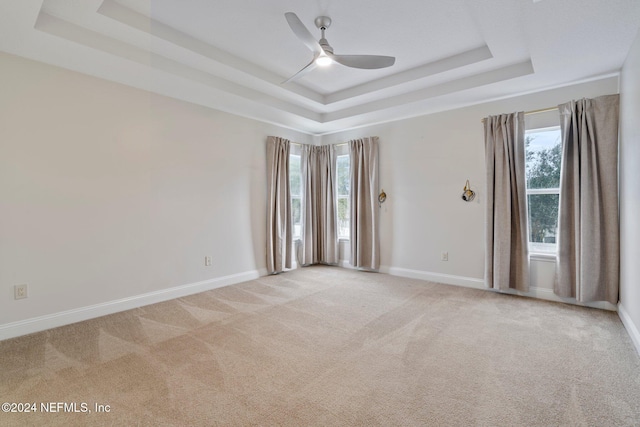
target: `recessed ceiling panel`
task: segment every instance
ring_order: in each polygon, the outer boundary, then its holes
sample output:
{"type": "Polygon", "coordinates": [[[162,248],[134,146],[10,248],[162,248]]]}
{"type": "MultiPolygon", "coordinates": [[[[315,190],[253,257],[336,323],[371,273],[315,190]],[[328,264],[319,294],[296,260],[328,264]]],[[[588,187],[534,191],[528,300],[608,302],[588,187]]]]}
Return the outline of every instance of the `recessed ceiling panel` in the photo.
{"type": "Polygon", "coordinates": [[[366,0],[302,2],[295,0],[248,1],[244,0],[25,0],[0,2],[0,50],[206,106],[312,133],[325,133],[464,105],[611,75],[619,70],[640,27],[640,3],[636,0],[571,0],[534,2],[530,0],[450,0],[442,3],[419,0],[366,0]],[[292,33],[283,13],[294,11],[314,37],[321,38],[313,19],[324,14],[333,20],[325,35],[336,54],[364,54],[394,56],[397,62],[391,67],[374,70],[352,69],[335,64],[325,69],[318,68],[293,83],[281,84],[311,60],[312,52],[292,33]]]}

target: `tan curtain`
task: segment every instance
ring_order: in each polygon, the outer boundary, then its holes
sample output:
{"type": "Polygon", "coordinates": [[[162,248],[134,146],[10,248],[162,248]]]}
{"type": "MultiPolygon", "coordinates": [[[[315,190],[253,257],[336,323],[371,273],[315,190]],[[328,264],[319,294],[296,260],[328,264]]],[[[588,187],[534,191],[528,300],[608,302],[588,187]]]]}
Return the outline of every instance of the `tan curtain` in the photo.
{"type": "Polygon", "coordinates": [[[281,272],[286,268],[291,268],[292,248],[292,228],[289,174],[289,163],[290,141],[282,138],[269,136],[267,142],[267,194],[268,198],[267,215],[267,269],[269,274],[281,272]]]}
{"type": "Polygon", "coordinates": [[[303,199],[302,206],[302,228],[301,259],[302,265],[308,265],[321,263],[328,264],[336,264],[338,259],[337,215],[336,198],[336,157],[333,145],[317,146],[303,145],[301,154],[303,199]]]}
{"type": "Polygon", "coordinates": [[[525,292],[529,290],[529,268],[526,193],[525,171],[524,112],[489,117],[484,120],[485,134],[485,154],[487,179],[485,280],[488,287],[501,290],[512,288],[525,292]]]}
{"type": "Polygon", "coordinates": [[[615,305],[618,301],[619,271],[618,168],[618,141],[619,95],[608,95],[592,99],[584,99],[559,105],[563,146],[560,192],[557,278],[554,289],[556,294],[563,297],[572,297],[581,302],[607,301],[615,305]]]}
{"type": "Polygon", "coordinates": [[[379,268],[378,201],[378,137],[371,137],[349,141],[351,168],[350,198],[351,212],[350,239],[351,253],[351,264],[355,267],[374,270],[379,268]]]}

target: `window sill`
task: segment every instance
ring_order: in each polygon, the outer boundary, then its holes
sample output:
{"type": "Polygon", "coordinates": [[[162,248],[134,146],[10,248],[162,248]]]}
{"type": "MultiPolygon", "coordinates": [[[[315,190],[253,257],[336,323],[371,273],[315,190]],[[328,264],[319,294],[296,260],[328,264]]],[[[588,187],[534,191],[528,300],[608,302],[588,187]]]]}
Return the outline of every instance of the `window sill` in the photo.
{"type": "Polygon", "coordinates": [[[551,262],[555,263],[557,260],[557,254],[555,253],[529,253],[529,258],[530,260],[547,262],[551,262]]]}
{"type": "MultiPolygon", "coordinates": [[[[338,239],[339,243],[349,243],[350,241],[350,239],[348,238],[340,238],[338,239]]],[[[297,244],[302,242],[302,239],[300,238],[294,238],[293,241],[294,244],[297,244]]]]}

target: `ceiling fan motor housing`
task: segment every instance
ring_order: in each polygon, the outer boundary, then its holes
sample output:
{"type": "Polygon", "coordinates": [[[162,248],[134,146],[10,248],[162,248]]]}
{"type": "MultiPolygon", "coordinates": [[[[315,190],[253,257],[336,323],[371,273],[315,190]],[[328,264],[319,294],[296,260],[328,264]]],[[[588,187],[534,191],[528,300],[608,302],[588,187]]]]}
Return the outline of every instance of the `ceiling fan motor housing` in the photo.
{"type": "Polygon", "coordinates": [[[331,18],[330,18],[326,16],[320,16],[316,18],[315,18],[314,22],[317,28],[323,30],[325,30],[330,27],[331,23],[331,18]]]}
{"type": "Polygon", "coordinates": [[[320,47],[321,46],[325,53],[329,53],[333,54],[333,48],[329,45],[327,40],[324,38],[323,38],[319,40],[320,47]]]}

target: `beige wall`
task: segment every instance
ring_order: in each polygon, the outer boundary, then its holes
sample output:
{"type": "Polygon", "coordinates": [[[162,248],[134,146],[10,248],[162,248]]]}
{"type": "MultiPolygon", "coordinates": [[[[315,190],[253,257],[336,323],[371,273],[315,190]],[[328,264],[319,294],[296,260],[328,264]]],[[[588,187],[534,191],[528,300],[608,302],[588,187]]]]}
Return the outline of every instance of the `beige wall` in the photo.
{"type": "MultiPolygon", "coordinates": [[[[219,279],[226,283],[265,271],[265,138],[271,133],[303,143],[334,143],[373,134],[380,136],[380,183],[389,196],[381,211],[381,260],[386,272],[482,288],[484,257],[484,151],[481,118],[492,114],[549,107],[568,100],[618,92],[618,78],[611,78],[455,110],[318,137],[231,115],[5,54],[0,54],[0,112],[0,333],[18,323],[45,316],[31,331],[43,325],[54,325],[56,315],[130,299],[132,305],[151,299],[135,300],[142,295],[163,295],[163,291],[219,279]],[[459,198],[467,178],[478,195],[472,203],[464,203],[459,198]],[[14,284],[29,284],[29,299],[14,301],[14,284]],[[440,261],[440,251],[449,251],[449,262],[440,261]],[[206,255],[213,257],[213,267],[203,266],[206,255]]],[[[549,295],[554,263],[535,261],[532,273],[534,287],[549,295]]],[[[127,306],[118,304],[103,310],[88,310],[85,315],[96,315],[127,306]]],[[[544,124],[545,116],[533,116],[528,119],[544,124]]],[[[80,318],[61,315],[59,323],[80,318]]],[[[637,242],[631,245],[637,256],[637,242]]]]}
{"type": "Polygon", "coordinates": [[[137,296],[223,277],[257,272],[265,267],[266,136],[273,133],[299,142],[312,143],[312,138],[297,132],[224,113],[6,54],[0,54],[0,263],[0,325],[137,296]],[[16,301],[13,297],[13,285],[28,283],[29,298],[16,301]],[[204,256],[212,256],[213,267],[204,267],[204,256]]]}
{"type": "MultiPolygon", "coordinates": [[[[380,210],[381,260],[384,270],[396,274],[468,286],[483,287],[484,265],[485,172],[484,157],[484,137],[481,119],[488,115],[545,108],[575,99],[618,93],[618,78],[613,77],[604,79],[430,115],[332,134],[323,136],[324,144],[343,142],[353,138],[376,135],[380,137],[380,184],[389,197],[380,210]],[[460,198],[467,178],[478,196],[472,203],[465,203],[460,198]],[[441,251],[448,251],[449,262],[440,261],[441,251]]],[[[533,260],[532,265],[532,296],[558,299],[552,292],[555,262],[533,260]]],[[[559,124],[558,113],[554,112],[527,116],[525,121],[533,127],[545,127],[559,124]]],[[[596,302],[597,307],[614,309],[611,305],[596,302]]],[[[343,257],[348,258],[348,247],[344,244],[343,257]]]]}
{"type": "Polygon", "coordinates": [[[635,343],[636,347],[640,353],[640,219],[640,65],[640,33],[633,44],[622,70],[620,91],[621,95],[620,192],[621,248],[621,275],[620,308],[621,316],[635,343]]]}

